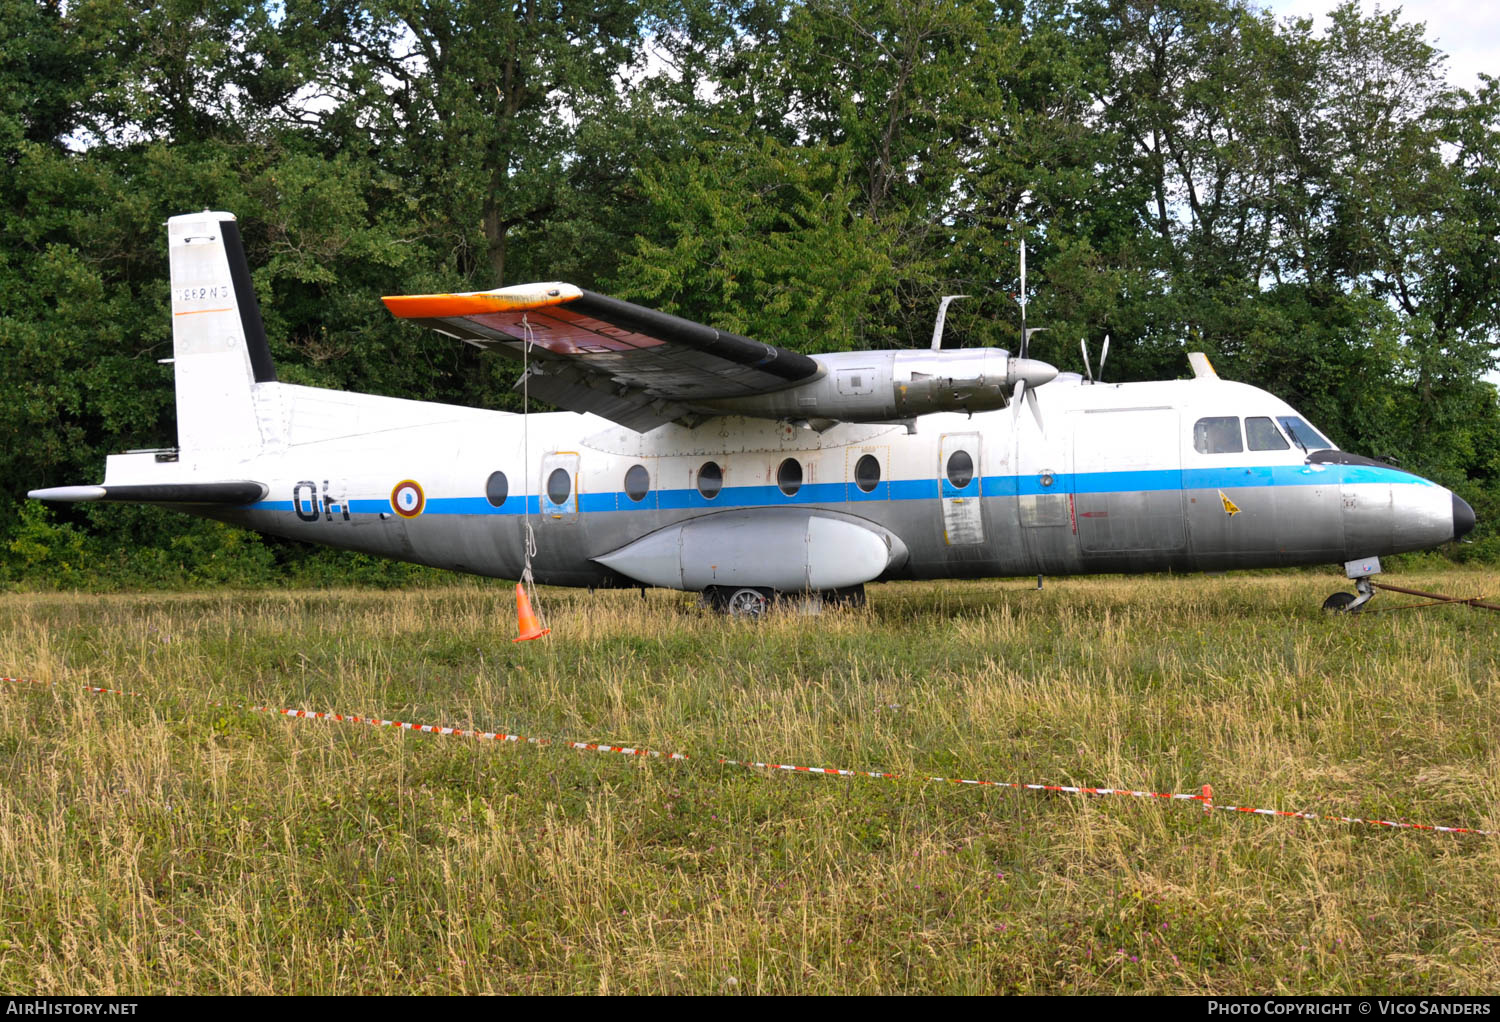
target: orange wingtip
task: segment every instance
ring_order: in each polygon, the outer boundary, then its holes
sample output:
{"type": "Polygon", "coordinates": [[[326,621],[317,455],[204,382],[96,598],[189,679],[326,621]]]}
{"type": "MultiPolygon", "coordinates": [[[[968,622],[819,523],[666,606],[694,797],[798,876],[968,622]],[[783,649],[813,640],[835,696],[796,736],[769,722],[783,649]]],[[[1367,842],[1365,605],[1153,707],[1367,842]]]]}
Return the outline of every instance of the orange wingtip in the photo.
{"type": "Polygon", "coordinates": [[[385,296],[381,300],[395,317],[420,319],[462,317],[509,311],[521,311],[559,305],[580,297],[583,292],[574,285],[558,282],[519,285],[482,292],[447,294],[385,296]]]}

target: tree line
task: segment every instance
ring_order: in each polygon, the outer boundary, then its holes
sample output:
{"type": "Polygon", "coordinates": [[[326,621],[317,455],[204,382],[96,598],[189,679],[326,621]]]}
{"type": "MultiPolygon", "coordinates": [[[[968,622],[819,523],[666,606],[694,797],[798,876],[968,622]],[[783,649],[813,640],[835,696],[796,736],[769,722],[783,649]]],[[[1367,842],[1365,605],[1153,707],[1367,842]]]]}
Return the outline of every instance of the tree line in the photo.
{"type": "Polygon", "coordinates": [[[0,577],[19,584],[120,585],[351,579],[411,581],[413,570],[300,547],[142,507],[46,508],[23,499],[27,488],[99,480],[105,453],[174,443],[168,274],[163,220],[205,206],[239,215],[279,374],[284,381],[499,408],[514,407],[511,365],[387,317],[379,295],[490,288],[528,280],[566,280],[804,352],[925,344],[942,293],[974,295],[949,313],[949,343],[1016,347],[1017,243],[1028,240],[1035,356],[1079,370],[1078,342],[1112,337],[1109,380],[1186,376],[1186,350],[1206,350],[1223,376],[1262,386],[1291,402],[1343,447],[1389,459],[1453,488],[1477,508],[1481,530],[1456,556],[1500,558],[1500,413],[1489,373],[1500,319],[1500,83],[1455,89],[1420,25],[1345,2],[1316,31],[1308,19],[1278,19],[1242,0],[814,0],[787,2],[468,0],[4,0],[0,5],[0,349],[6,413],[0,463],[0,577]]]}

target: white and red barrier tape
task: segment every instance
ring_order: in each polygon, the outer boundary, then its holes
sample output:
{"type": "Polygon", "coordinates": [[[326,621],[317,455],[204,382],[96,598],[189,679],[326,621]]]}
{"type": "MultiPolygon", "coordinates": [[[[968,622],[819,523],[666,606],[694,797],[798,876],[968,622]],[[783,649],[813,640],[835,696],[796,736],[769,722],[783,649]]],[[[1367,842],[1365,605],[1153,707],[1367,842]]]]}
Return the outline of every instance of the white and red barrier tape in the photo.
{"type": "MultiPolygon", "coordinates": [[[[82,685],[77,687],[83,691],[96,694],[122,695],[136,697],[145,697],[145,693],[82,685]]],[[[0,676],[0,681],[21,684],[55,687],[55,683],[28,679],[0,676]]]]}
{"type": "MultiPolygon", "coordinates": [[[[1096,796],[1121,796],[1201,803],[1206,814],[1215,810],[1263,816],[1488,837],[1500,836],[1500,832],[1470,827],[1455,827],[1214,803],[1211,785],[1205,784],[1200,793],[1166,793],[1141,790],[1012,782],[824,767],[817,767],[723,758],[711,759],[638,747],[550,739],[496,731],[487,731],[326,712],[258,706],[249,706],[250,711],[291,718],[333,721],[481,740],[566,748],[677,761],[713,762],[717,765],[823,775],[941,783],[1096,796]]],[[[144,697],[143,693],[79,685],[83,692],[144,697]]],[[[51,685],[55,683],[0,676],[0,681],[22,684],[51,685]]]]}

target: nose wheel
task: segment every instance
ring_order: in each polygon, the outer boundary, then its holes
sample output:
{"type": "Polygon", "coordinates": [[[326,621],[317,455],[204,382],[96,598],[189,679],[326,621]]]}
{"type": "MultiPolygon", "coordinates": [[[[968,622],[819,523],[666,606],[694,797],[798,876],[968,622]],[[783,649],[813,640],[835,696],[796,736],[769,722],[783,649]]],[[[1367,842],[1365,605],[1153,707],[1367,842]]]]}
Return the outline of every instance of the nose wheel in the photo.
{"type": "Polygon", "coordinates": [[[1331,594],[1323,603],[1322,609],[1327,612],[1357,613],[1373,598],[1375,591],[1368,577],[1354,579],[1357,593],[1350,593],[1342,591],[1331,594]]]}

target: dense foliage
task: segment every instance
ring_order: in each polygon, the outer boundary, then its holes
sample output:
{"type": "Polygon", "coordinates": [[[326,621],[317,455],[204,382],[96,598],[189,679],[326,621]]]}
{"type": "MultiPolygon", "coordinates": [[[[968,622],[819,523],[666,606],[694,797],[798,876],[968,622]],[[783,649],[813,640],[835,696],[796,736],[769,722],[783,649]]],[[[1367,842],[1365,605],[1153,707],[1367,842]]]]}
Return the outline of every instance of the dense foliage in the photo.
{"type": "Polygon", "coordinates": [[[350,576],[404,582],[412,570],[298,548],[144,508],[46,509],[22,499],[26,488],[97,480],[108,452],[173,443],[169,331],[165,217],[200,207],[239,214],[280,375],[286,381],[508,408],[511,367],[388,318],[377,296],[562,278],[806,351],[925,343],[939,294],[966,291],[949,328],[965,344],[1015,345],[1016,241],[1029,239],[1038,356],[1078,369],[1077,341],[1112,335],[1111,380],[1183,376],[1186,349],[1209,351],[1222,375],[1263,386],[1292,402],[1346,448],[1388,457],[1454,488],[1476,506],[1482,526],[1469,556],[1500,555],[1486,523],[1500,517],[1500,410],[1490,384],[1500,299],[1500,82],[1454,90],[1420,26],[1344,4],[1321,32],[1234,0],[857,0],[795,4],[686,0],[478,3],[461,0],[4,0],[0,5],[0,348],[6,416],[0,454],[0,578],[64,585],[350,576]]]}

